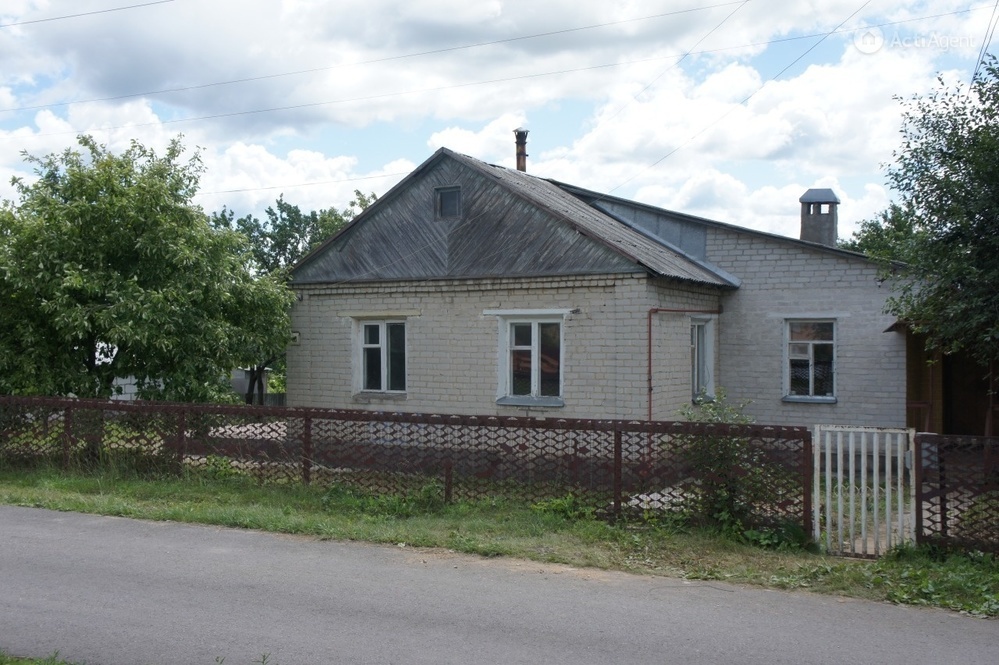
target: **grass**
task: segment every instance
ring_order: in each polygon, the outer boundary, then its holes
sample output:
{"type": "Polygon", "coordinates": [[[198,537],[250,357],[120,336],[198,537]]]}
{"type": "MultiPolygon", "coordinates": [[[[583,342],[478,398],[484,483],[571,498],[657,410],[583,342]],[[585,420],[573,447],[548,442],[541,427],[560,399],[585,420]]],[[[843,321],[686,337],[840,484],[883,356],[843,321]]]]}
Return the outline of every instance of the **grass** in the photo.
{"type": "Polygon", "coordinates": [[[22,658],[11,656],[0,650],[0,665],[75,665],[59,659],[57,654],[44,659],[22,658]]]}
{"type": "MultiPolygon", "coordinates": [[[[444,504],[441,486],[432,483],[405,496],[375,496],[344,486],[308,487],[296,484],[258,484],[246,476],[210,466],[180,476],[143,476],[126,472],[66,472],[56,469],[0,470],[0,503],[134,518],[208,524],[314,536],[321,539],[348,540],[445,549],[485,556],[507,556],[568,565],[705,580],[721,580],[781,589],[801,589],[875,600],[946,608],[980,617],[999,617],[999,563],[993,556],[956,554],[928,549],[899,549],[875,562],[822,556],[793,546],[792,540],[773,536],[745,538],[736,533],[689,528],[673,519],[645,519],[609,524],[594,517],[592,511],[569,497],[535,504],[506,499],[444,504]]],[[[22,661],[56,665],[58,661],[22,661]]]]}

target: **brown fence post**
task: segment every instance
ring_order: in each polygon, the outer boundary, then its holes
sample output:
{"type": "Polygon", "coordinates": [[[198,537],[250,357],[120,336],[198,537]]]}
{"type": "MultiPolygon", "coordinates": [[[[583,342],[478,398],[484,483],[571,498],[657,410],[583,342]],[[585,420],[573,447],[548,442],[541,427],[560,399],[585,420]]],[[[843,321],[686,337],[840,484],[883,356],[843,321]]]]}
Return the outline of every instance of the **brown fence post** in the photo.
{"type": "Polygon", "coordinates": [[[178,433],[176,443],[176,451],[178,464],[182,465],[183,464],[186,445],[186,410],[180,410],[178,417],[178,433]]]}
{"type": "Polygon", "coordinates": [[[73,411],[72,407],[66,407],[64,415],[63,458],[63,463],[64,469],[68,469],[70,465],[70,454],[73,443],[73,411]]]}
{"type": "Polygon", "coordinates": [[[444,503],[451,503],[453,499],[453,459],[449,457],[443,461],[444,481],[444,503]]]}
{"type": "Polygon", "coordinates": [[[303,427],[302,472],[302,480],[305,485],[309,485],[311,481],[312,455],[312,420],[310,415],[305,415],[304,420],[303,427]]]}
{"type": "Polygon", "coordinates": [[[939,441],[936,446],[938,480],[939,484],[940,514],[940,536],[945,542],[948,537],[948,498],[947,473],[943,450],[946,445],[939,441]]]}
{"type": "Polygon", "coordinates": [[[913,454],[913,462],[915,490],[915,524],[913,525],[916,544],[921,545],[926,541],[923,532],[923,448],[924,438],[922,434],[916,433],[913,454]]]}
{"type": "Polygon", "coordinates": [[[620,516],[622,511],[622,477],[623,473],[622,448],[622,432],[619,428],[615,427],[614,432],[614,453],[613,476],[613,503],[615,516],[620,516]]]}

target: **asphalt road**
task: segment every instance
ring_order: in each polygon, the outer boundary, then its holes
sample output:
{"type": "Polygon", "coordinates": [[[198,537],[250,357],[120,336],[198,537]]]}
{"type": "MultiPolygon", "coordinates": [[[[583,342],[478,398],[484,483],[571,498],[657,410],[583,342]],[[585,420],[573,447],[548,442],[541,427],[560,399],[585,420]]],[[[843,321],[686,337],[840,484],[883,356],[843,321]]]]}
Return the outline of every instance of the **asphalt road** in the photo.
{"type": "Polygon", "coordinates": [[[0,648],[13,655],[47,656],[57,649],[61,658],[90,665],[203,664],[249,665],[268,653],[271,665],[303,665],[333,663],[603,663],[906,663],[999,663],[999,622],[974,619],[943,611],[909,608],[802,593],[777,592],[718,583],[634,576],[505,559],[489,560],[437,551],[333,542],[239,530],[133,520],[0,506],[0,648]]]}

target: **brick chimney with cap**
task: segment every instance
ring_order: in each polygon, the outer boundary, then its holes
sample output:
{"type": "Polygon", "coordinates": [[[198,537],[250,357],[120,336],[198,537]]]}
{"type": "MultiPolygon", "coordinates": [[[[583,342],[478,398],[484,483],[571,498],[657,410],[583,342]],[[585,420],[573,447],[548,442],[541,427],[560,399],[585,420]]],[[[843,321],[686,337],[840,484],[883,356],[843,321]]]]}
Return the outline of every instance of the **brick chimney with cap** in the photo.
{"type": "Polygon", "coordinates": [[[528,155],[526,149],[528,130],[522,128],[514,129],[516,140],[516,167],[518,171],[526,172],[526,159],[528,155]]]}
{"type": "Polygon", "coordinates": [[[800,197],[801,209],[801,221],[800,240],[836,247],[838,236],[838,215],[837,210],[840,200],[831,188],[814,188],[808,190],[800,197]]]}

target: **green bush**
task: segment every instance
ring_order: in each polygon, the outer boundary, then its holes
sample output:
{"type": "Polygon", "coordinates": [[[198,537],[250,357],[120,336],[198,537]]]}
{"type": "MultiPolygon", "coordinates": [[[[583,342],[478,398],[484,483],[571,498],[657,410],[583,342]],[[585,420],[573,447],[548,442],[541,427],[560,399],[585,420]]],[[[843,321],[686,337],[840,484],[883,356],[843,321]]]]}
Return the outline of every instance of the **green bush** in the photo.
{"type": "Polygon", "coordinates": [[[743,412],[746,404],[733,405],[727,402],[725,392],[720,389],[714,399],[702,398],[679,412],[684,420],[721,426],[717,432],[677,435],[667,444],[677,450],[680,464],[693,478],[683,487],[685,498],[681,507],[691,521],[715,526],[739,539],[770,546],[780,543],[798,543],[804,540],[799,534],[789,532],[786,527],[769,525],[764,517],[766,507],[776,502],[776,497],[788,491],[796,489],[792,472],[781,464],[770,459],[766,451],[750,437],[721,431],[725,425],[750,425],[754,420],[743,412]]]}
{"type": "Polygon", "coordinates": [[[540,501],[532,505],[531,508],[535,512],[557,516],[569,520],[592,519],[595,513],[595,509],[591,506],[586,505],[577,497],[570,493],[562,497],[554,498],[540,501]]]}

